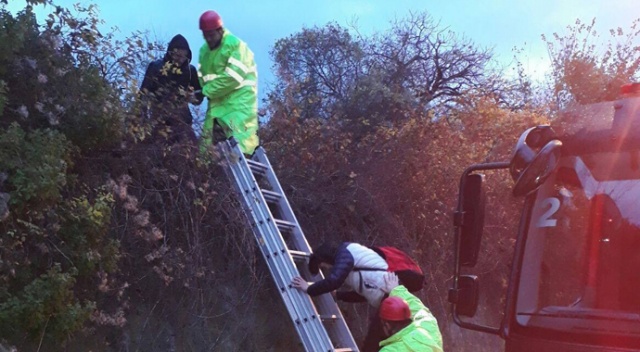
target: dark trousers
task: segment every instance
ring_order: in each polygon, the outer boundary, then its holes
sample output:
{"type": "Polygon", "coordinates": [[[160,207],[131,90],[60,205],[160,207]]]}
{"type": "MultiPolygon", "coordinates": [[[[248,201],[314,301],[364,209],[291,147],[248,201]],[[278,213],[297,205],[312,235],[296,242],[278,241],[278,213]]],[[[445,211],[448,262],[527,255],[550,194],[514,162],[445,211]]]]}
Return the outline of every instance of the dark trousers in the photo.
{"type": "Polygon", "coordinates": [[[228,139],[228,138],[225,133],[224,130],[218,121],[218,119],[215,119],[214,122],[212,134],[212,143],[215,144],[222,142],[228,139]]]}
{"type": "Polygon", "coordinates": [[[361,348],[361,352],[375,352],[380,350],[379,343],[386,338],[383,328],[381,320],[376,313],[370,320],[369,327],[361,348]]]}
{"type": "Polygon", "coordinates": [[[154,125],[154,129],[152,133],[152,140],[172,144],[178,143],[183,144],[189,143],[194,145],[196,141],[196,136],[192,126],[192,118],[191,113],[187,105],[175,105],[172,103],[157,103],[152,105],[150,109],[143,114],[147,119],[152,119],[154,125]]]}

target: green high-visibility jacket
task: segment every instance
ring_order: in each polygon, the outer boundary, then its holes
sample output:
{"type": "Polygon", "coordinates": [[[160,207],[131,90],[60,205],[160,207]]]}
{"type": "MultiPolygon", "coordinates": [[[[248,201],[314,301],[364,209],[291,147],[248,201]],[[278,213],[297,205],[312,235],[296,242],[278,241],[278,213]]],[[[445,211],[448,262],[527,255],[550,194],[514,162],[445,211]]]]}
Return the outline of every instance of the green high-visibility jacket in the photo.
{"type": "Polygon", "coordinates": [[[200,49],[198,75],[202,88],[203,95],[208,98],[208,106],[203,129],[203,145],[211,144],[214,121],[219,123],[227,137],[234,137],[245,154],[252,154],[259,143],[257,132],[258,128],[257,107],[257,71],[253,53],[244,42],[225,29],[220,45],[212,51],[206,42],[200,49]]]}
{"type": "Polygon", "coordinates": [[[411,313],[412,323],[380,343],[381,348],[380,352],[443,352],[443,346],[442,337],[436,319],[425,305],[417,297],[412,294],[403,286],[399,285],[390,292],[389,296],[396,296],[401,298],[407,302],[410,308],[411,313]]]}

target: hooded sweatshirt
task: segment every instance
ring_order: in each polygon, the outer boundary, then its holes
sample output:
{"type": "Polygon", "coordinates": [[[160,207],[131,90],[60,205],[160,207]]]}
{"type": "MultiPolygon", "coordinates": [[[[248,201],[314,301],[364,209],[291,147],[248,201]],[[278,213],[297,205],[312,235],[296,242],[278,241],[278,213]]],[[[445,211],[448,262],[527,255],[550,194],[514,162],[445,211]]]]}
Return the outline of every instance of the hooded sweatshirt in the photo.
{"type": "MultiPolygon", "coordinates": [[[[187,91],[201,91],[196,68],[190,64],[192,57],[192,53],[187,41],[182,35],[178,34],[171,39],[166,52],[163,58],[150,63],[146,71],[145,76],[140,89],[143,94],[150,99],[155,108],[163,108],[160,113],[168,116],[161,116],[165,121],[169,122],[177,118],[183,122],[191,124],[192,117],[188,107],[189,101],[187,91]],[[187,51],[187,60],[178,68],[171,60],[171,52],[175,49],[183,49],[187,51]]],[[[202,94],[197,93],[195,104],[200,104],[203,99],[202,94]]]]}

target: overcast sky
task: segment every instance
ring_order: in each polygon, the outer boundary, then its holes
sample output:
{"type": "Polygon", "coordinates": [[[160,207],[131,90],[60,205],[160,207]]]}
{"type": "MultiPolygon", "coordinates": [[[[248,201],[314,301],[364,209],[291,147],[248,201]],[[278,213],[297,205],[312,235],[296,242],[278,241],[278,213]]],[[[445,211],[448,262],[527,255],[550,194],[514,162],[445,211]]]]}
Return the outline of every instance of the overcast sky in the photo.
{"type": "MultiPolygon", "coordinates": [[[[555,32],[562,32],[578,18],[588,23],[594,17],[601,33],[616,27],[629,28],[633,20],[640,17],[640,0],[432,0],[274,0],[229,0],[225,1],[179,0],[119,0],[85,1],[56,0],[57,4],[69,7],[74,3],[98,3],[101,16],[109,27],[118,27],[124,36],[136,30],[148,30],[155,38],[166,42],[177,33],[186,36],[195,54],[203,42],[198,26],[198,19],[201,13],[209,9],[216,10],[222,17],[226,27],[246,42],[255,53],[259,71],[260,92],[262,96],[273,79],[269,52],[276,40],[297,32],[304,27],[321,26],[332,20],[344,26],[356,20],[362,34],[385,31],[389,26],[389,22],[396,18],[405,18],[411,12],[427,12],[444,27],[468,38],[480,46],[493,48],[497,58],[506,63],[512,62],[514,47],[524,48],[527,58],[525,63],[531,72],[539,74],[545,70],[548,64],[546,51],[540,38],[541,34],[550,35],[555,32]]],[[[9,10],[24,8],[24,0],[10,0],[9,10]]]]}

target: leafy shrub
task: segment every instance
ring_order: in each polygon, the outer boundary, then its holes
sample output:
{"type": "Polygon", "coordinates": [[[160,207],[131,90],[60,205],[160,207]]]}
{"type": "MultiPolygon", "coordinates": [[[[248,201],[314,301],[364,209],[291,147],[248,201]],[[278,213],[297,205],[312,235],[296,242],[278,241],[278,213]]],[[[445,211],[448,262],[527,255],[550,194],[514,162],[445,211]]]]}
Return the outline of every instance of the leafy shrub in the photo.
{"type": "Polygon", "coordinates": [[[71,146],[63,134],[52,130],[35,130],[28,133],[14,122],[7,131],[0,132],[0,169],[9,175],[8,183],[11,191],[11,204],[16,206],[16,211],[22,211],[34,201],[42,206],[51,205],[58,201],[61,196],[61,190],[66,184],[66,173],[70,163],[71,146]]]}
{"type": "Polygon", "coordinates": [[[44,332],[58,340],[64,340],[69,335],[81,328],[95,308],[94,304],[90,302],[81,303],[76,300],[73,291],[75,280],[75,272],[63,272],[60,265],[56,264],[45,273],[34,279],[19,292],[15,292],[7,299],[0,303],[0,325],[3,337],[8,338],[15,334],[26,332],[33,338],[40,338],[44,332]]]}

